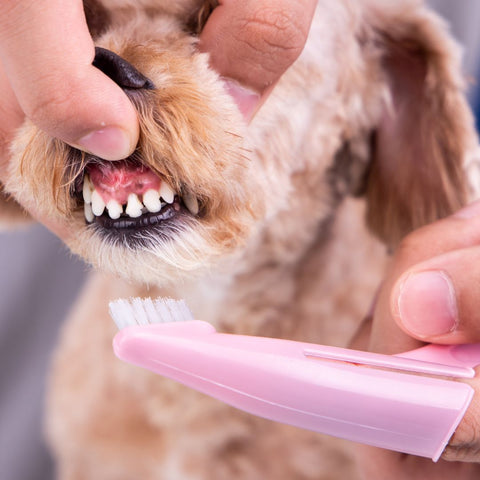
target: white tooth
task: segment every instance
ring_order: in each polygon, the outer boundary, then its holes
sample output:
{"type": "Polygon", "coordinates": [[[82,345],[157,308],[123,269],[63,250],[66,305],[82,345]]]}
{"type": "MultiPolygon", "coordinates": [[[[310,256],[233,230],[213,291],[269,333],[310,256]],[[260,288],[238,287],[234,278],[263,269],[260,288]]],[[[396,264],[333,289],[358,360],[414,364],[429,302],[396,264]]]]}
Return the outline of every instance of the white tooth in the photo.
{"type": "Polygon", "coordinates": [[[187,192],[187,193],[183,194],[182,197],[184,203],[187,208],[193,215],[197,215],[199,211],[199,207],[197,198],[192,194],[187,192]]]}
{"type": "Polygon", "coordinates": [[[105,203],[103,199],[97,191],[98,190],[93,190],[91,198],[93,215],[97,216],[101,216],[105,208],[105,203]]]}
{"type": "Polygon", "coordinates": [[[139,200],[137,195],[133,193],[129,195],[126,209],[126,213],[131,217],[135,218],[141,216],[142,214],[142,209],[143,205],[139,200]]]}
{"type": "Polygon", "coordinates": [[[108,211],[108,213],[111,219],[118,219],[123,212],[123,208],[121,204],[112,198],[107,204],[106,207],[108,211]]]}
{"type": "Polygon", "coordinates": [[[86,219],[89,223],[93,222],[94,218],[94,214],[93,213],[91,204],[85,202],[84,205],[84,214],[86,219]]]}
{"type": "Polygon", "coordinates": [[[92,192],[93,188],[90,180],[88,175],[84,175],[83,192],[83,196],[84,202],[89,203],[91,203],[92,192]]]}
{"type": "Polygon", "coordinates": [[[173,203],[174,198],[175,194],[171,187],[166,183],[167,182],[162,181],[159,192],[160,196],[168,203],[173,203]]]}
{"type": "Polygon", "coordinates": [[[143,198],[143,203],[148,210],[150,212],[155,213],[160,211],[161,209],[161,204],[158,191],[151,189],[149,189],[144,193],[143,198]]]}

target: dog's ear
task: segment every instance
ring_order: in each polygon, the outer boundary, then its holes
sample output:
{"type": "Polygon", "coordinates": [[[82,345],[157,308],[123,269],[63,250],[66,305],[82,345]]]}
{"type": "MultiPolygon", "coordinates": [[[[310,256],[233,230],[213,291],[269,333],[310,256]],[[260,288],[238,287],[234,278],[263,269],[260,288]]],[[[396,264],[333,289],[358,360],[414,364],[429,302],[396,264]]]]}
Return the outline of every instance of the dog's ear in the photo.
{"type": "Polygon", "coordinates": [[[190,32],[196,35],[199,35],[203,29],[208,18],[212,12],[219,4],[218,0],[202,0],[198,6],[194,11],[189,19],[187,23],[187,27],[190,32]]]}
{"type": "Polygon", "coordinates": [[[416,1],[411,1],[411,8],[403,2],[385,2],[381,0],[368,13],[368,21],[379,55],[382,74],[385,78],[387,94],[382,117],[372,139],[372,157],[366,189],[368,204],[368,223],[375,233],[390,246],[394,246],[409,231],[449,214],[463,205],[468,199],[467,181],[464,167],[468,155],[475,151],[477,142],[473,118],[464,95],[464,83],[461,74],[459,49],[451,39],[443,22],[416,1]]]}

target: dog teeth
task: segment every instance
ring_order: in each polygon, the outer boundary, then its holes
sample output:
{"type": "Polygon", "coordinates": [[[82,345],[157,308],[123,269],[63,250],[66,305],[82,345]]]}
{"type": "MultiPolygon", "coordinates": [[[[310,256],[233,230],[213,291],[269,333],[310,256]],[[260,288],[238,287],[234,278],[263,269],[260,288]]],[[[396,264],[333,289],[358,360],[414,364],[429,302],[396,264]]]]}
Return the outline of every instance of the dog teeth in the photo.
{"type": "Polygon", "coordinates": [[[184,203],[187,208],[193,215],[197,215],[199,211],[199,206],[197,198],[192,194],[187,192],[182,197],[184,203]]]}
{"type": "MultiPolygon", "coordinates": [[[[106,209],[109,217],[114,220],[119,219],[121,216],[126,215],[132,218],[137,218],[146,213],[158,213],[166,203],[162,203],[162,199],[169,204],[173,204],[175,197],[175,192],[166,182],[162,182],[159,190],[150,189],[146,191],[140,200],[139,195],[132,193],[128,196],[127,203],[123,205],[113,198],[105,202],[102,196],[95,188],[88,175],[85,175],[83,185],[84,215],[87,222],[92,223],[96,217],[103,215],[106,209]]],[[[197,199],[194,195],[188,193],[183,196],[183,200],[186,207],[193,215],[198,214],[199,206],[197,199]]]]}
{"type": "Polygon", "coordinates": [[[159,192],[153,189],[150,189],[144,193],[143,198],[143,203],[149,212],[156,213],[161,210],[161,205],[160,196],[159,192]]]}
{"type": "Polygon", "coordinates": [[[102,215],[106,205],[103,199],[97,191],[98,190],[93,190],[91,197],[91,202],[93,214],[96,216],[100,216],[102,215]]]}
{"type": "Polygon", "coordinates": [[[85,218],[88,223],[92,223],[94,219],[94,214],[92,210],[92,207],[90,203],[85,202],[84,205],[84,212],[85,218]]]}
{"type": "Polygon", "coordinates": [[[111,219],[118,219],[121,215],[123,213],[123,209],[122,205],[118,202],[116,200],[112,199],[107,203],[106,207],[109,215],[111,219]]]}
{"type": "Polygon", "coordinates": [[[172,189],[166,182],[162,181],[161,184],[159,192],[161,197],[169,204],[173,203],[174,199],[175,193],[172,189]]]}
{"type": "Polygon", "coordinates": [[[128,200],[127,205],[125,212],[132,218],[136,218],[142,215],[142,211],[143,205],[139,200],[138,196],[133,193],[128,196],[128,200]]]}
{"type": "Polygon", "coordinates": [[[92,200],[91,200],[93,188],[88,175],[84,176],[83,188],[82,195],[83,193],[83,198],[85,203],[91,203],[92,200]]]}

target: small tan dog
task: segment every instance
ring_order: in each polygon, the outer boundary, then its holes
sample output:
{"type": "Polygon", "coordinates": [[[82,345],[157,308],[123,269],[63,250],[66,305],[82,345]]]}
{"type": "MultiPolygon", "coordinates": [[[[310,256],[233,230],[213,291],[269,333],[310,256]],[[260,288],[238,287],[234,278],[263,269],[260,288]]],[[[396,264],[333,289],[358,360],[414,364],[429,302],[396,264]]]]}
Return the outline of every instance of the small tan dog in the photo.
{"type": "Polygon", "coordinates": [[[86,3],[87,18],[98,48],[95,64],[124,88],[139,114],[141,133],[137,151],[125,161],[104,162],[52,138],[27,122],[12,146],[12,162],[5,190],[28,211],[38,211],[69,231],[68,246],[100,271],[92,274],[64,330],[54,364],[48,407],[48,434],[62,480],[298,479],[354,479],[358,475],[345,442],[250,416],[172,382],[120,362],[113,356],[111,344],[115,329],[107,311],[109,299],[134,296],[167,296],[185,299],[196,317],[214,323],[219,331],[283,337],[327,344],[346,345],[366,312],[384,268],[386,245],[393,248],[408,231],[452,212],[471,198],[472,190],[467,178],[478,145],[472,119],[464,97],[458,52],[441,21],[417,0],[319,0],[306,49],[247,128],[218,76],[208,66],[208,57],[196,51],[196,37],[216,2],[197,0],[105,0],[86,3]],[[373,239],[365,224],[384,242],[373,239]]]}

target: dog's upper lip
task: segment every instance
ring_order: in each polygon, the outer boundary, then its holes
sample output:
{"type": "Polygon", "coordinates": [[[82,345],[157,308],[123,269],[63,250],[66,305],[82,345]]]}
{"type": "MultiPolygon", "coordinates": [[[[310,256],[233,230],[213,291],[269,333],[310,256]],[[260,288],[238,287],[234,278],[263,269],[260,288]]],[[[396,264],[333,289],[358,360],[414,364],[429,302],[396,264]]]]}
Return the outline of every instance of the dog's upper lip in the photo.
{"type": "Polygon", "coordinates": [[[122,205],[127,203],[130,194],[143,195],[149,190],[154,190],[159,191],[161,186],[165,181],[162,179],[150,169],[142,164],[125,161],[118,161],[116,162],[107,162],[95,163],[87,166],[86,171],[93,186],[107,205],[112,199],[122,205]]]}

